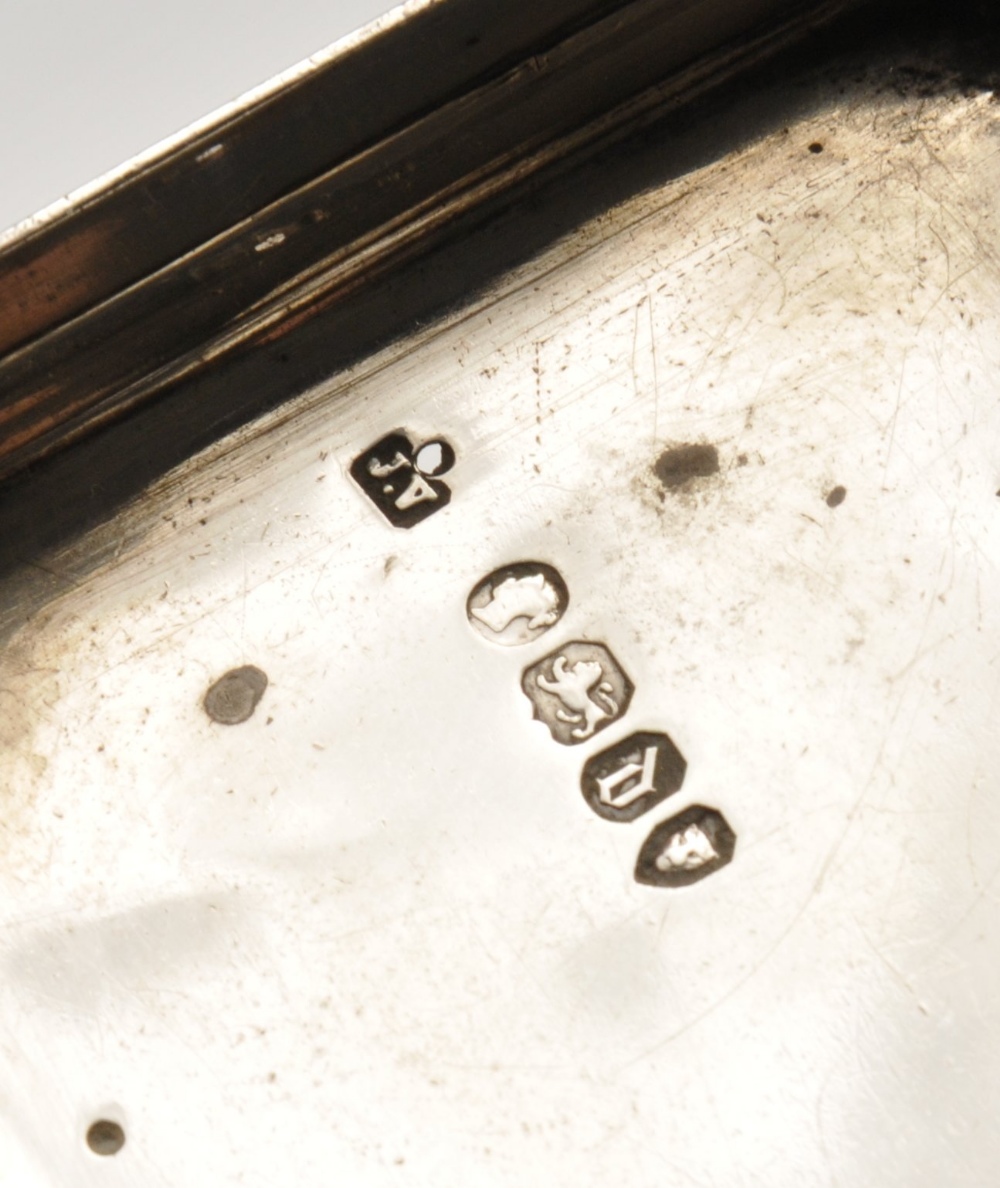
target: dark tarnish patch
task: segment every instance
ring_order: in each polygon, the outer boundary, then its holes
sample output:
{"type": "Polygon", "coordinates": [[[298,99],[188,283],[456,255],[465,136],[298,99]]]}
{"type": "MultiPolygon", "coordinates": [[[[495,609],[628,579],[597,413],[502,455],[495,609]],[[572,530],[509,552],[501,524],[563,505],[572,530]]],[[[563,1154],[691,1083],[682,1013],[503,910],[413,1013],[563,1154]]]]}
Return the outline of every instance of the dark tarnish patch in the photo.
{"type": "Polygon", "coordinates": [[[100,1120],[93,1123],[87,1131],[86,1140],[89,1147],[96,1154],[104,1156],[112,1156],[117,1154],[125,1144],[125,1132],[118,1123],[108,1120],[100,1120]]]}
{"type": "Polygon", "coordinates": [[[694,479],[710,477],[720,471],[718,449],[713,445],[705,443],[690,443],[673,446],[663,451],[652,468],[655,475],[665,490],[674,490],[684,486],[694,479]]]}
{"type": "Polygon", "coordinates": [[[221,724],[232,725],[242,723],[251,717],[266,689],[268,682],[266,674],[256,666],[244,666],[228,671],[208,689],[203,702],[204,708],[209,717],[221,724]]]}
{"type": "Polygon", "coordinates": [[[847,492],[845,487],[841,485],[837,485],[830,490],[826,496],[826,503],[830,508],[834,508],[840,505],[846,497],[847,492]]]}

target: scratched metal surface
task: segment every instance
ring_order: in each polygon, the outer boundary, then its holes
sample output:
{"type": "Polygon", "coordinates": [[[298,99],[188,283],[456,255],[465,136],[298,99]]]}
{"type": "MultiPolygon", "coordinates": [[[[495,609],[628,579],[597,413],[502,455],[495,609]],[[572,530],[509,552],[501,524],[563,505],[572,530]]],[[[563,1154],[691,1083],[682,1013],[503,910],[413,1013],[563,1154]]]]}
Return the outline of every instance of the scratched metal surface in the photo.
{"type": "Polygon", "coordinates": [[[1000,829],[998,695],[1000,512],[999,110],[986,94],[836,96],[825,109],[702,170],[625,203],[540,256],[470,308],[369,360],[191,463],[122,516],[119,554],[33,618],[5,647],[2,662],[0,873],[0,1183],[30,1185],[558,1185],[977,1188],[994,1182],[1000,1108],[1000,829]],[[520,687],[524,670],[573,640],[603,643],[635,686],[627,715],[576,745],[556,742],[520,687]],[[348,475],[353,460],[393,429],[454,446],[449,504],[408,529],[393,527],[348,475]],[[682,789],[630,822],[602,819],[580,793],[584,762],[634,731],[667,732],[688,763],[682,789]],[[570,594],[562,617],[539,637],[499,647],[466,619],[469,594],[495,569],[526,560],[554,566],[570,594]],[[737,836],[733,862],[689,887],[642,886],[632,869],[653,826],[695,803],[719,809],[737,836]],[[252,664],[269,682],[250,718],[232,726],[209,720],[201,699],[225,671],[252,664]],[[127,1142],[114,1158],[91,1153],[83,1137],[97,1118],[119,1123],[127,1142]]]}

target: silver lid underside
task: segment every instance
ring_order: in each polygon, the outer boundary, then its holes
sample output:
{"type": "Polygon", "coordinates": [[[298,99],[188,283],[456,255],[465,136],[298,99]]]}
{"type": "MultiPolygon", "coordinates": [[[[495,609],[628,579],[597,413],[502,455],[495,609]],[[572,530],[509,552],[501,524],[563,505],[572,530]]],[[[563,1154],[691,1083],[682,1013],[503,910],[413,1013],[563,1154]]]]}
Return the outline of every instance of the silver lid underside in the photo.
{"type": "Polygon", "coordinates": [[[118,554],[29,621],[2,653],[0,880],[0,1183],[14,1185],[379,1186],[691,1185],[700,1188],[984,1188],[998,1163],[1000,750],[996,719],[1000,324],[998,107],[986,96],[837,95],[818,112],[724,159],[617,207],[505,280],[483,300],[345,373],[173,473],[117,521],[118,554]],[[636,686],[627,715],[589,745],[559,746],[520,688],[524,669],[572,639],[606,643],[636,686]],[[352,461],[376,439],[398,428],[455,446],[449,506],[409,530],[392,527],[347,475],[352,461]],[[635,822],[602,820],[580,795],[580,769],[593,752],[635,730],[666,731],[688,761],[682,789],[635,822]],[[533,558],[557,568],[571,597],[560,623],[524,646],[494,647],[468,624],[465,600],[498,567],[533,558]],[[632,876],[638,850],[655,823],[697,802],[719,808],[738,836],[733,863],[690,888],[641,887],[632,876]],[[242,664],[259,667],[269,682],[250,718],[233,726],[210,721],[201,702],[213,680],[242,664]],[[714,445],[720,468],[665,487],[655,465],[671,448],[714,445]],[[91,1153],[83,1138],[94,1119],[117,1121],[127,1142],[113,1159],[91,1153]]]}

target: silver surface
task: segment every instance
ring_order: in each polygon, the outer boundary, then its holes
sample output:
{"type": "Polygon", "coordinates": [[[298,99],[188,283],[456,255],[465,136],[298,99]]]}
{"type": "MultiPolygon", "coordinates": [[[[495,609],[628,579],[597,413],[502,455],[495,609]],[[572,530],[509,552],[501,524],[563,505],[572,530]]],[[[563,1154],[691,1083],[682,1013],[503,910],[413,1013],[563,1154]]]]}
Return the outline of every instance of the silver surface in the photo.
{"type": "Polygon", "coordinates": [[[977,1188],[996,1182],[1000,1077],[998,630],[999,110],[988,98],[882,98],[861,105],[844,101],[723,161],[624,204],[533,262],[472,308],[346,373],[170,476],[120,519],[118,554],[35,617],[3,651],[0,849],[0,1181],[5,1185],[426,1185],[977,1188]],[[556,744],[519,687],[524,669],[572,639],[603,642],[636,685],[626,716],[580,747],[556,744]],[[394,428],[456,447],[449,505],[408,531],[392,527],[347,475],[353,459],[394,428]],[[580,795],[585,759],[637,731],[666,731],[688,762],[682,789],[631,823],[602,820],[580,795]],[[469,625],[466,602],[477,581],[517,561],[548,562],[566,579],[571,601],[558,625],[524,646],[494,647],[469,625]],[[639,886],[632,869],[653,826],[696,803],[718,808],[738,836],[733,863],[689,888],[639,886]],[[269,684],[248,721],[229,726],[208,719],[202,698],[226,671],[250,664],[269,684]],[[698,442],[716,447],[719,471],[664,485],[663,452],[698,442]],[[127,1143],[113,1158],[91,1153],[84,1136],[98,1118],[119,1123],[127,1143]]]}

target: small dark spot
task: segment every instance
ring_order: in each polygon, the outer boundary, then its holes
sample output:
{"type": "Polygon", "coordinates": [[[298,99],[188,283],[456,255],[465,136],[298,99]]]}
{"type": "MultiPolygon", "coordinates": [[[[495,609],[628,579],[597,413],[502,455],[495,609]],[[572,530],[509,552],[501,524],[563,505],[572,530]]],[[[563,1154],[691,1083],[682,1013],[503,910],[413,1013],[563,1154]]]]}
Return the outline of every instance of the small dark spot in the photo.
{"type": "Polygon", "coordinates": [[[670,447],[662,453],[654,465],[654,473],[661,484],[668,490],[680,487],[694,479],[708,477],[719,472],[719,461],[718,450],[714,445],[703,443],[692,443],[670,447]]]}
{"type": "Polygon", "coordinates": [[[737,467],[745,467],[748,463],[748,455],[744,453],[740,453],[737,458],[737,467]]]}
{"type": "Polygon", "coordinates": [[[823,153],[824,146],[819,142],[812,142],[808,147],[808,152],[815,154],[823,153]]]}
{"type": "Polygon", "coordinates": [[[266,673],[254,666],[244,666],[229,671],[213,684],[206,693],[203,704],[207,714],[217,723],[230,725],[242,723],[250,718],[264,693],[268,683],[266,673]]]}
{"type": "Polygon", "coordinates": [[[482,38],[478,35],[467,37],[465,44],[467,48],[473,48],[480,44],[482,38]]]}
{"type": "Polygon", "coordinates": [[[826,503],[830,508],[834,508],[840,505],[846,497],[847,492],[845,487],[841,485],[837,485],[829,491],[826,497],[826,503]]]}
{"type": "Polygon", "coordinates": [[[96,1154],[104,1156],[113,1156],[121,1150],[125,1143],[125,1134],[122,1128],[118,1123],[107,1120],[100,1120],[93,1123],[87,1131],[86,1140],[89,1147],[96,1154]]]}

